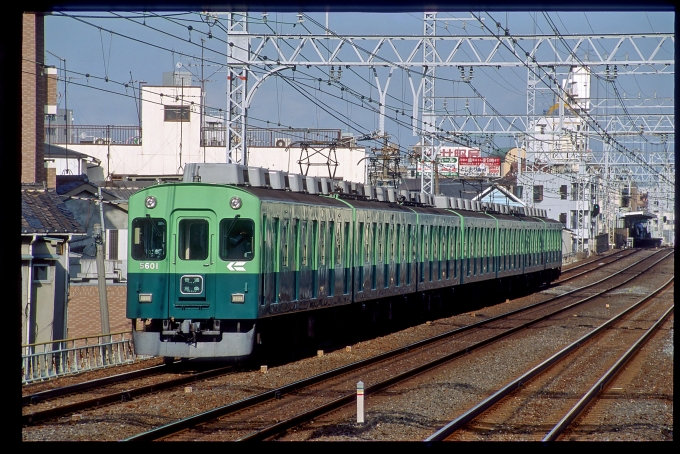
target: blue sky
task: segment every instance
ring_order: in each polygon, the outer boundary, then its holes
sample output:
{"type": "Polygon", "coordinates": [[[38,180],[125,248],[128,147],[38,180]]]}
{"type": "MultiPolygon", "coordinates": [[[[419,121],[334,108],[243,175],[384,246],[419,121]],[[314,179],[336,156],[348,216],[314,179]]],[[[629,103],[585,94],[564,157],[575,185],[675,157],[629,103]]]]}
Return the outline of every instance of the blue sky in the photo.
{"type": "MultiPolygon", "coordinates": [[[[45,47],[47,63],[63,69],[65,61],[69,83],[65,97],[63,81],[59,84],[59,107],[73,109],[76,124],[101,125],[133,125],[137,123],[137,107],[133,95],[132,85],[141,80],[160,86],[163,72],[171,71],[180,63],[200,77],[201,37],[205,39],[203,67],[206,80],[207,105],[218,108],[226,107],[226,32],[218,26],[209,27],[196,12],[156,12],[78,13],[68,12],[66,17],[58,13],[46,17],[45,47]],[[211,40],[204,34],[209,31],[213,33],[211,40]],[[126,89],[123,84],[132,82],[126,89]]],[[[287,74],[286,79],[271,77],[255,94],[249,114],[255,126],[265,126],[264,121],[295,127],[340,128],[357,134],[378,129],[378,116],[358,104],[345,101],[350,98],[336,88],[305,81],[304,73],[297,73],[297,83],[287,74]],[[308,94],[304,97],[296,90],[295,85],[308,94]]],[[[324,33],[318,25],[328,23],[329,28],[339,35],[423,35],[423,13],[329,13],[311,13],[302,24],[295,13],[268,13],[266,25],[262,23],[262,13],[252,13],[251,31],[287,34],[324,33]]],[[[580,34],[674,33],[674,12],[608,12],[549,12],[549,17],[562,35],[580,34]]],[[[526,113],[526,68],[498,71],[481,67],[475,74],[474,86],[487,100],[487,105],[470,97],[470,109],[487,109],[492,107],[504,115],[521,115],[526,113]]],[[[513,35],[552,34],[551,28],[542,12],[496,12],[480,13],[486,24],[499,23],[513,35]]],[[[652,76],[621,77],[619,89],[625,98],[674,96],[674,76],[652,76]]],[[[402,71],[396,70],[390,83],[388,105],[409,112],[412,99],[409,83],[402,71]]],[[[367,67],[353,70],[344,69],[342,83],[356,92],[375,98],[377,93],[373,78],[367,67]]],[[[437,69],[436,96],[465,96],[460,87],[460,72],[456,69],[437,69]]],[[[466,35],[487,34],[476,21],[452,20],[438,23],[438,34],[466,35]]],[[[393,140],[403,147],[417,143],[410,129],[388,120],[385,125],[393,140]]],[[[439,13],[439,18],[472,18],[471,13],[439,13]]],[[[324,76],[318,68],[306,69],[308,77],[324,76]]],[[[673,55],[673,45],[668,43],[663,51],[673,55]]]]}

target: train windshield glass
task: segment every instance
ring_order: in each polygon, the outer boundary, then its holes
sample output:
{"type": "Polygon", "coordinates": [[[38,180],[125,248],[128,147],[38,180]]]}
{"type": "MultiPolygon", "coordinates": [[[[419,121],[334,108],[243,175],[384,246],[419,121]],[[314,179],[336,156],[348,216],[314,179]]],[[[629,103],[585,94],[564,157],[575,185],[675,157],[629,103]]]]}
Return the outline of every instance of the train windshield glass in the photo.
{"type": "Polygon", "coordinates": [[[254,222],[250,219],[238,218],[232,218],[222,219],[220,223],[220,229],[219,234],[220,242],[219,246],[220,256],[221,260],[243,260],[247,261],[252,260],[254,253],[254,222]]]}
{"type": "Polygon", "coordinates": [[[209,241],[209,224],[207,220],[203,219],[182,219],[179,224],[178,240],[179,258],[183,260],[204,260],[208,257],[209,241]]]}
{"type": "Polygon", "coordinates": [[[138,260],[163,260],[166,255],[166,229],[167,225],[165,219],[148,217],[140,218],[135,218],[132,222],[132,241],[131,254],[133,259],[138,260]]]}

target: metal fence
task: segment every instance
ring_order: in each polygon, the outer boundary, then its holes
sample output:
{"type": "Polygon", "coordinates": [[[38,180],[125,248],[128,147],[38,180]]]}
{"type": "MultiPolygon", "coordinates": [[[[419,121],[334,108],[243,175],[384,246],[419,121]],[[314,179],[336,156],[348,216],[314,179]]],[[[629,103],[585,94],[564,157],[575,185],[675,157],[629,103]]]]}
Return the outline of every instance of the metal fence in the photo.
{"type": "Polygon", "coordinates": [[[22,384],[26,384],[91,370],[132,363],[136,358],[133,347],[131,330],[103,335],[91,336],[22,345],[22,384]]]}
{"type": "MultiPolygon", "coordinates": [[[[268,147],[285,146],[292,143],[299,142],[326,142],[341,141],[341,129],[310,129],[304,128],[300,129],[286,128],[248,128],[247,133],[247,145],[251,147],[268,147]]],[[[202,128],[201,141],[201,146],[217,146],[222,147],[226,146],[226,128],[222,126],[211,126],[202,128]]]]}
{"type": "MultiPolygon", "coordinates": [[[[124,145],[142,145],[142,130],[139,126],[87,125],[59,125],[45,126],[45,141],[54,144],[65,144],[68,136],[68,143],[79,144],[92,144],[105,145],[109,144],[124,145]]],[[[343,140],[341,129],[285,128],[254,128],[247,129],[247,145],[253,147],[267,147],[284,146],[291,143],[300,142],[339,142],[343,140]]],[[[211,126],[201,128],[201,135],[200,146],[226,147],[226,128],[222,126],[211,126]]]]}
{"type": "Polygon", "coordinates": [[[68,143],[77,144],[94,144],[105,145],[109,144],[124,145],[141,145],[142,137],[142,131],[140,127],[136,126],[121,126],[105,125],[101,126],[91,125],[69,125],[68,128],[65,125],[46,127],[45,141],[54,144],[65,144],[68,136],[68,143]]]}

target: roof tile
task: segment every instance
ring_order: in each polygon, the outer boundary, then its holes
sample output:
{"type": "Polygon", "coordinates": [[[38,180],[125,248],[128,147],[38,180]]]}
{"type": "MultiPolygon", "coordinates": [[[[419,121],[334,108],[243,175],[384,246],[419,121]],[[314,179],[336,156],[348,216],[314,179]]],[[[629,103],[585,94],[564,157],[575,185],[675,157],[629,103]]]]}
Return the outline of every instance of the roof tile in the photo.
{"type": "Polygon", "coordinates": [[[44,190],[22,189],[22,213],[21,228],[22,234],[42,233],[44,234],[55,233],[82,234],[86,233],[85,229],[79,224],[72,213],[53,190],[44,190]]]}

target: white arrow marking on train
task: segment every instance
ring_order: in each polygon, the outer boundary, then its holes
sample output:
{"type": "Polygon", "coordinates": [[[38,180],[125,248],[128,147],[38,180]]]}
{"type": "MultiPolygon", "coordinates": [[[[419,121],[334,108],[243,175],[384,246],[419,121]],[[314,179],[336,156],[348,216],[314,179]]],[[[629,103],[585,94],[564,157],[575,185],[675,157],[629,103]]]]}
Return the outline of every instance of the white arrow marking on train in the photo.
{"type": "Polygon", "coordinates": [[[242,261],[243,262],[229,262],[227,265],[227,269],[231,271],[246,271],[244,267],[244,266],[246,262],[242,261]]]}

